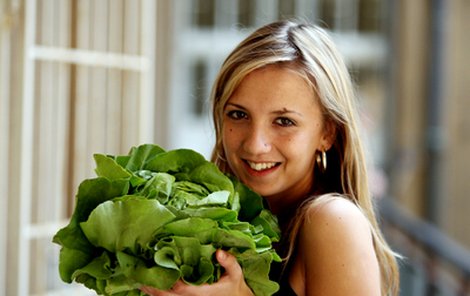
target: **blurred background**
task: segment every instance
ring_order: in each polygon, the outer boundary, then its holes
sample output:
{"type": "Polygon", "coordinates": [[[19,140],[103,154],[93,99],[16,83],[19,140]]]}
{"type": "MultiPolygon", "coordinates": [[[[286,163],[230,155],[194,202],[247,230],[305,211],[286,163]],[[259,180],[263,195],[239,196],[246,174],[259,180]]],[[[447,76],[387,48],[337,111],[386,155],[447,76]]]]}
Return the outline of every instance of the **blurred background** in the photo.
{"type": "Polygon", "coordinates": [[[80,286],[62,283],[57,272],[59,247],[51,243],[52,236],[67,223],[74,206],[74,196],[81,180],[95,176],[92,153],[126,154],[131,147],[144,143],[155,143],[167,149],[192,148],[208,157],[214,140],[207,100],[214,77],[223,59],[238,42],[257,27],[278,19],[295,18],[315,23],[330,30],[347,62],[358,88],[362,122],[370,158],[371,183],[382,227],[392,247],[406,257],[401,263],[402,295],[470,295],[470,176],[470,58],[470,0],[118,0],[0,0],[0,295],[90,295],[90,291],[80,286]]]}

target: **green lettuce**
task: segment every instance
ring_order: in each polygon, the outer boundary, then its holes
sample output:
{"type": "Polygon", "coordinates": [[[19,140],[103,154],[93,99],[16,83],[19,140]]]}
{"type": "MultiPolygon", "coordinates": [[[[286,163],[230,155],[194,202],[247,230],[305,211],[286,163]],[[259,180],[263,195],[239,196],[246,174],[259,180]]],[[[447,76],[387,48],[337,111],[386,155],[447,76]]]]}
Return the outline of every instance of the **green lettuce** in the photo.
{"type": "Polygon", "coordinates": [[[84,180],[79,186],[76,198],[76,205],[69,224],[54,235],[53,242],[61,246],[59,262],[59,275],[64,282],[70,283],[74,281],[94,290],[100,295],[143,295],[139,288],[143,286],[151,286],[164,290],[171,288],[178,279],[193,285],[217,282],[224,271],[215,258],[216,249],[221,249],[231,252],[241,265],[246,282],[256,295],[271,295],[278,290],[279,285],[269,279],[269,272],[272,261],[281,261],[271,244],[279,240],[280,232],[276,218],[264,207],[262,198],[237,180],[223,174],[215,165],[193,150],[181,149],[167,151],[156,145],[147,144],[132,148],[127,155],[112,155],[94,154],[97,178],[84,180]]]}

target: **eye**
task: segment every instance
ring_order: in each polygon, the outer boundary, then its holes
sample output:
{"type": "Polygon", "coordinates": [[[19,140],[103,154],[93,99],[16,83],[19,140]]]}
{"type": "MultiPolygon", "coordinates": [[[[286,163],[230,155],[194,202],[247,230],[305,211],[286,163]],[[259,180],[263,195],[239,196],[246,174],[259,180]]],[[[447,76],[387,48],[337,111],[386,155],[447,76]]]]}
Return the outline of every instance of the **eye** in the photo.
{"type": "Polygon", "coordinates": [[[248,115],[247,114],[246,112],[239,110],[231,110],[226,113],[229,118],[237,120],[244,119],[246,119],[248,115]]]}
{"type": "Polygon", "coordinates": [[[285,127],[294,126],[295,124],[295,122],[288,118],[284,117],[280,117],[275,120],[275,123],[279,125],[280,126],[285,127]]]}

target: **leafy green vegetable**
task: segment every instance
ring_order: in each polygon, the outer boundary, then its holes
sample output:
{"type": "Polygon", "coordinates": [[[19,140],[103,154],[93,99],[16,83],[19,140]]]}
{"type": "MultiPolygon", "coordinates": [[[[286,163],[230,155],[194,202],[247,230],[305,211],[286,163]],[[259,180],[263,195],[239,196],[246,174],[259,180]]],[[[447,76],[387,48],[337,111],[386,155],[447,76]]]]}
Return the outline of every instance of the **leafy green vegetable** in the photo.
{"type": "Polygon", "coordinates": [[[99,205],[91,213],[87,221],[80,223],[80,227],[87,238],[94,246],[101,247],[113,253],[126,250],[132,254],[138,255],[140,250],[146,247],[153,239],[153,232],[170,221],[174,220],[175,216],[167,209],[156,200],[147,199],[137,196],[130,195],[115,201],[107,201],[99,205]]]}
{"type": "Polygon", "coordinates": [[[242,268],[246,282],[256,295],[271,295],[278,290],[278,284],[269,280],[270,263],[281,260],[272,247],[272,243],[279,240],[280,233],[276,218],[264,207],[261,197],[236,180],[221,173],[215,165],[205,160],[203,156],[189,149],[166,151],[157,145],[145,144],[131,149],[128,155],[112,155],[94,154],[97,178],[85,180],[80,184],[76,198],[76,206],[69,224],[56,233],[52,241],[60,245],[59,272],[62,280],[68,283],[74,281],[80,283],[102,295],[143,295],[139,288],[143,286],[151,286],[164,290],[171,288],[179,278],[189,284],[197,285],[216,282],[224,272],[215,259],[216,249],[224,249],[235,255],[242,268]]]}

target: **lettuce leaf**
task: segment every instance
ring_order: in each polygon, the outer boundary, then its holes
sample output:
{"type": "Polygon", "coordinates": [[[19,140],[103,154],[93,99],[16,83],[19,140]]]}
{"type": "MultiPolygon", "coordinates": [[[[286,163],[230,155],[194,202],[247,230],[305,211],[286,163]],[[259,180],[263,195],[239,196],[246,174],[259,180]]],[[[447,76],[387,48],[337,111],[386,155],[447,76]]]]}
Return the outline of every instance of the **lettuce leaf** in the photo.
{"type": "Polygon", "coordinates": [[[91,213],[87,221],[80,223],[80,227],[87,238],[94,246],[103,248],[113,253],[126,250],[132,254],[138,254],[138,250],[143,248],[152,241],[155,230],[175,219],[175,215],[156,200],[151,200],[130,195],[122,198],[116,201],[107,201],[97,206],[95,210],[91,213]]]}

